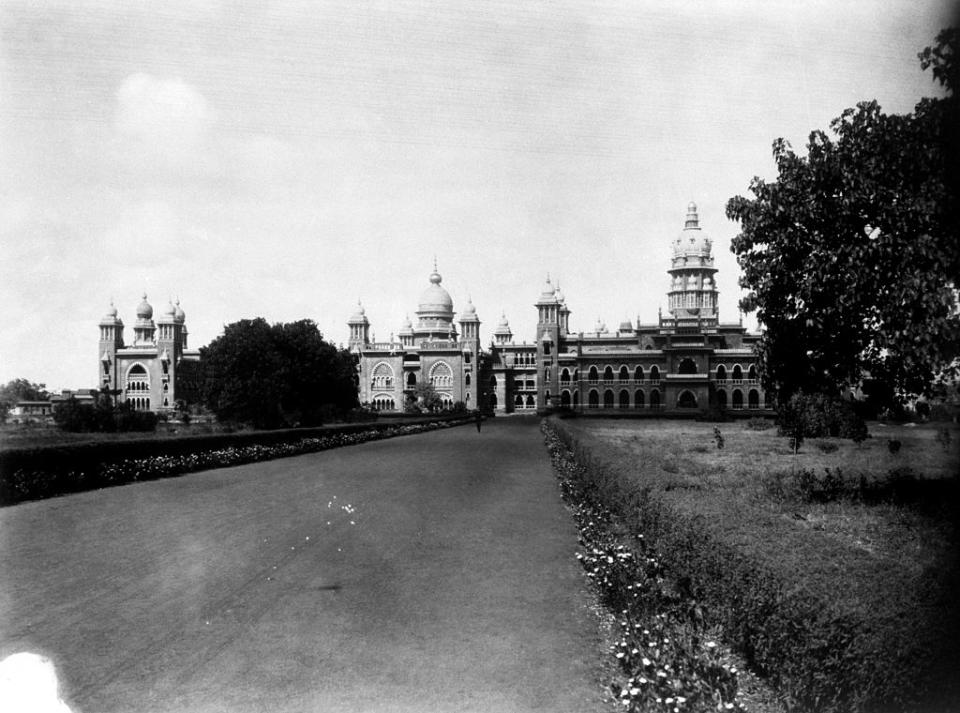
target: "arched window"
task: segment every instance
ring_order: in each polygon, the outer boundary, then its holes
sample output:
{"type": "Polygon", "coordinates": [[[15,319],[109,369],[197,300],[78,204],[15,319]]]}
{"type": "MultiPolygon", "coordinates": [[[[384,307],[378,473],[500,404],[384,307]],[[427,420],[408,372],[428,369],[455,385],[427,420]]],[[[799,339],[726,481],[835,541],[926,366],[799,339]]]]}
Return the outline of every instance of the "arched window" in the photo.
{"type": "Polygon", "coordinates": [[[620,381],[628,381],[630,377],[629,376],[629,369],[624,365],[620,368],[618,377],[620,381]]]}
{"type": "Polygon", "coordinates": [[[751,364],[748,371],[748,379],[753,380],[757,380],[757,370],[756,365],[751,364]]]}
{"type": "Polygon", "coordinates": [[[561,406],[565,407],[569,407],[571,404],[571,394],[569,390],[565,389],[566,390],[561,391],[561,406]]]}
{"type": "Polygon", "coordinates": [[[604,392],[604,408],[614,408],[614,392],[610,389],[606,389],[604,392]]]}
{"type": "Polygon", "coordinates": [[[684,390],[679,395],[677,403],[677,408],[692,409],[697,407],[697,400],[695,394],[688,390],[684,390]]]}
{"type": "Polygon", "coordinates": [[[725,366],[721,364],[717,366],[716,371],[716,380],[721,382],[726,381],[727,375],[725,366]]]}
{"type": "Polygon", "coordinates": [[[645,396],[643,390],[637,389],[634,396],[635,400],[635,408],[643,408],[645,405],[645,396]]]}
{"type": "Polygon", "coordinates": [[[544,372],[544,379],[545,383],[550,381],[550,369],[545,367],[544,372]]]}
{"type": "Polygon", "coordinates": [[[687,358],[681,360],[679,367],[679,374],[693,374],[697,373],[697,367],[696,363],[693,359],[687,358]]]}
{"type": "Polygon", "coordinates": [[[596,383],[599,379],[599,374],[596,366],[591,366],[589,372],[588,377],[589,383],[596,383]]]}
{"type": "MultiPolygon", "coordinates": [[[[137,363],[128,368],[126,379],[126,388],[128,392],[141,393],[150,391],[149,376],[145,367],[141,363],[137,363]]],[[[144,409],[144,405],[135,400],[134,404],[135,408],[144,409]]]]}
{"type": "Polygon", "coordinates": [[[655,409],[660,407],[660,395],[659,390],[655,389],[651,391],[650,398],[650,407],[655,409]]]}
{"type": "Polygon", "coordinates": [[[372,386],[376,389],[393,389],[394,373],[392,367],[388,364],[384,362],[380,362],[374,368],[372,374],[372,386]]]}
{"type": "Polygon", "coordinates": [[[614,377],[614,373],[612,367],[608,365],[604,370],[604,380],[607,382],[613,381],[614,377]]]}
{"type": "Polygon", "coordinates": [[[599,408],[599,392],[595,389],[590,389],[588,396],[588,408],[599,408]]]}
{"type": "Polygon", "coordinates": [[[412,388],[416,386],[417,380],[416,373],[411,371],[408,374],[406,381],[408,388],[412,388]]]}
{"type": "Polygon", "coordinates": [[[580,377],[579,369],[577,368],[576,367],[573,373],[573,381],[578,381],[580,377]]]}
{"type": "Polygon", "coordinates": [[[570,381],[570,373],[568,368],[563,368],[560,375],[560,380],[562,383],[566,383],[570,381]]]}
{"type": "Polygon", "coordinates": [[[742,369],[740,365],[738,364],[733,367],[732,376],[733,381],[741,381],[743,377],[742,369]]]}
{"type": "Polygon", "coordinates": [[[634,377],[637,382],[643,381],[644,377],[644,371],[642,366],[637,366],[634,373],[634,377]]]}
{"type": "Polygon", "coordinates": [[[716,392],[716,396],[717,406],[721,409],[725,409],[727,406],[727,394],[725,390],[721,389],[716,392]]]}
{"type": "Polygon", "coordinates": [[[622,389],[619,393],[619,402],[618,404],[619,408],[629,408],[630,404],[629,393],[626,389],[622,389]]]}
{"type": "Polygon", "coordinates": [[[743,395],[741,389],[734,389],[732,396],[732,401],[733,409],[738,410],[743,408],[743,395]]]}
{"type": "Polygon", "coordinates": [[[579,398],[579,392],[578,390],[574,390],[573,395],[573,404],[574,408],[578,407],[580,403],[579,398]]]}
{"type": "Polygon", "coordinates": [[[520,408],[522,408],[524,404],[523,397],[521,394],[517,394],[515,398],[515,404],[514,402],[515,407],[520,408]]]}
{"type": "Polygon", "coordinates": [[[471,376],[468,372],[465,376],[465,385],[470,387],[471,383],[471,376]]]}
{"type": "Polygon", "coordinates": [[[759,392],[755,389],[751,389],[748,394],[748,407],[751,409],[759,409],[759,392]]]}
{"type": "Polygon", "coordinates": [[[430,384],[436,388],[450,388],[452,380],[452,370],[446,362],[440,361],[434,364],[430,370],[430,384]]]}
{"type": "Polygon", "coordinates": [[[649,379],[653,382],[657,382],[660,380],[660,376],[659,369],[657,365],[653,365],[650,369],[650,374],[649,379]]]}
{"type": "Polygon", "coordinates": [[[527,408],[535,408],[535,400],[533,395],[528,395],[526,400],[526,404],[527,408]]]}

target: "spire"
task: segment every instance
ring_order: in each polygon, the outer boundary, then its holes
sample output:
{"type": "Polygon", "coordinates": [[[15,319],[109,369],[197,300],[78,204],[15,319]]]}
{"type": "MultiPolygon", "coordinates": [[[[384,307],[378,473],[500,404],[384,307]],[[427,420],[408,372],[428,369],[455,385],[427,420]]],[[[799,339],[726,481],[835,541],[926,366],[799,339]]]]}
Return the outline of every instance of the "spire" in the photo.
{"type": "Polygon", "coordinates": [[[698,219],[697,206],[692,200],[688,205],[685,225],[685,229],[691,228],[698,229],[699,227],[699,221],[698,219]]]}

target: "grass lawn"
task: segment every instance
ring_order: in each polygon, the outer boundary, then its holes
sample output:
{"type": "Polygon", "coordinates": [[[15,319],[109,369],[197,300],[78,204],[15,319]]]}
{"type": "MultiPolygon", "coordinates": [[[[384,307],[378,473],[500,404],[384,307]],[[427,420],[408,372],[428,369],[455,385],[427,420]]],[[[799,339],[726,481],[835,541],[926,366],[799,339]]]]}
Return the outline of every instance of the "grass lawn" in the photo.
{"type": "Polygon", "coordinates": [[[960,470],[960,429],[956,424],[902,425],[869,424],[871,438],[860,444],[840,439],[809,439],[794,456],[786,438],[777,435],[776,427],[752,431],[744,421],[717,424],[682,421],[608,421],[597,419],[571,419],[564,422],[589,449],[650,490],[668,506],[699,517],[704,529],[780,574],[784,580],[846,610],[861,612],[872,625],[881,630],[901,630],[932,647],[947,647],[957,624],[956,589],[960,582],[956,560],[960,536],[956,511],[956,487],[944,489],[951,497],[921,497],[917,502],[868,504],[851,497],[815,503],[777,484],[796,482],[796,475],[807,469],[822,478],[827,468],[851,482],[888,480],[892,471],[908,469],[920,479],[954,482],[960,470]],[[721,431],[725,447],[718,449],[713,429],[721,431]],[[899,452],[891,453],[890,440],[901,441],[899,452]],[[949,440],[937,432],[947,428],[949,440]]]}

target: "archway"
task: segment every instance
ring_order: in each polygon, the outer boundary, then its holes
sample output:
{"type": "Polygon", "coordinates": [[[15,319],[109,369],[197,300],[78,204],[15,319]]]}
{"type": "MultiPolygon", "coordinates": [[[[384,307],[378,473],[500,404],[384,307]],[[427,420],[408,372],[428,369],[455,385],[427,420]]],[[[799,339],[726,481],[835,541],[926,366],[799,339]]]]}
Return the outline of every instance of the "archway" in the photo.
{"type": "Polygon", "coordinates": [[[645,396],[643,390],[638,389],[635,393],[635,408],[644,408],[645,404],[645,396]]]}
{"type": "Polygon", "coordinates": [[[659,367],[655,365],[650,368],[650,380],[657,383],[660,379],[659,367]]]}
{"type": "Polygon", "coordinates": [[[659,390],[655,389],[650,393],[650,407],[655,409],[660,407],[660,394],[659,390]]]}
{"type": "Polygon", "coordinates": [[[733,367],[732,378],[735,381],[741,381],[743,378],[743,374],[741,366],[738,364],[733,367]]]}
{"type": "Polygon", "coordinates": [[[733,409],[738,410],[743,408],[743,395],[741,390],[735,389],[732,395],[732,401],[733,409]]]}
{"type": "Polygon", "coordinates": [[[684,390],[679,395],[677,402],[677,407],[683,409],[693,409],[697,408],[697,400],[695,394],[688,390],[684,390]]]}
{"type": "Polygon", "coordinates": [[[588,396],[588,408],[599,408],[599,392],[595,389],[590,389],[588,396]]]}
{"type": "Polygon", "coordinates": [[[721,365],[717,366],[716,373],[716,381],[726,381],[727,377],[727,374],[725,366],[721,364],[721,365]]]}
{"type": "Polygon", "coordinates": [[[634,377],[637,382],[642,382],[644,378],[644,371],[642,366],[637,366],[634,373],[634,377]]]}
{"type": "Polygon", "coordinates": [[[678,370],[680,374],[693,374],[697,373],[697,367],[696,363],[693,359],[687,358],[683,358],[680,363],[678,370]]]}
{"type": "Polygon", "coordinates": [[[630,407],[629,393],[626,389],[622,389],[619,394],[619,402],[618,404],[619,408],[625,409],[630,407]]]}
{"type": "Polygon", "coordinates": [[[571,394],[569,390],[565,389],[561,392],[561,407],[570,407],[571,403],[571,394]]]}
{"type": "Polygon", "coordinates": [[[751,389],[748,394],[748,407],[751,409],[759,409],[759,392],[755,389],[751,389]]]}
{"type": "Polygon", "coordinates": [[[718,408],[723,409],[727,408],[727,395],[726,391],[721,389],[716,392],[716,399],[718,408]]]}
{"type": "Polygon", "coordinates": [[[625,365],[620,368],[618,376],[619,380],[624,382],[629,380],[629,371],[625,365]]]}
{"type": "Polygon", "coordinates": [[[604,393],[604,408],[614,408],[614,392],[610,389],[606,389],[604,393]]]}
{"type": "Polygon", "coordinates": [[[608,365],[604,370],[604,374],[603,379],[604,377],[605,382],[612,382],[614,378],[614,373],[612,367],[608,365]]]}

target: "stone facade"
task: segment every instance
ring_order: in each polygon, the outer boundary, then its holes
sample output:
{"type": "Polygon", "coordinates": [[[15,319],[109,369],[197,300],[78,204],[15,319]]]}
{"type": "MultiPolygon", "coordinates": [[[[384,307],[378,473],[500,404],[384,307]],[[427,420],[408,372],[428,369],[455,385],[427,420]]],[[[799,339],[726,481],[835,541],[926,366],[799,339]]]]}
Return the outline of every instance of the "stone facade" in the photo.
{"type": "Polygon", "coordinates": [[[772,404],[759,381],[754,346],[760,337],[737,323],[720,323],[712,242],[701,230],[695,204],[690,203],[682,233],[674,241],[670,270],[669,317],[660,316],[656,324],[622,323],[613,331],[599,322],[591,332],[572,333],[569,328],[570,310],[561,291],[547,280],[535,305],[539,313],[536,333],[532,342],[516,343],[505,315],[498,323],[488,350],[480,350],[479,319],[471,303],[460,320],[461,334],[456,334],[452,299],[442,287],[436,265],[421,299],[416,329],[408,319],[397,339],[375,344],[369,338],[370,325],[361,306],[350,320],[350,347],[358,356],[360,402],[382,411],[402,411],[418,382],[429,380],[447,406],[461,401],[468,408],[484,407],[500,414],[542,412],[561,407],[583,412],[685,415],[695,416],[714,406],[742,413],[770,414],[772,404]]]}
{"type": "Polygon", "coordinates": [[[100,322],[99,359],[99,385],[117,392],[117,401],[130,403],[140,411],[169,412],[175,409],[178,401],[191,402],[196,401],[198,389],[197,378],[200,352],[188,349],[188,332],[185,322],[185,315],[178,302],[167,305],[155,323],[153,319],[153,310],[145,295],[137,308],[133,343],[128,345],[124,341],[124,325],[113,304],[100,322]]]}

